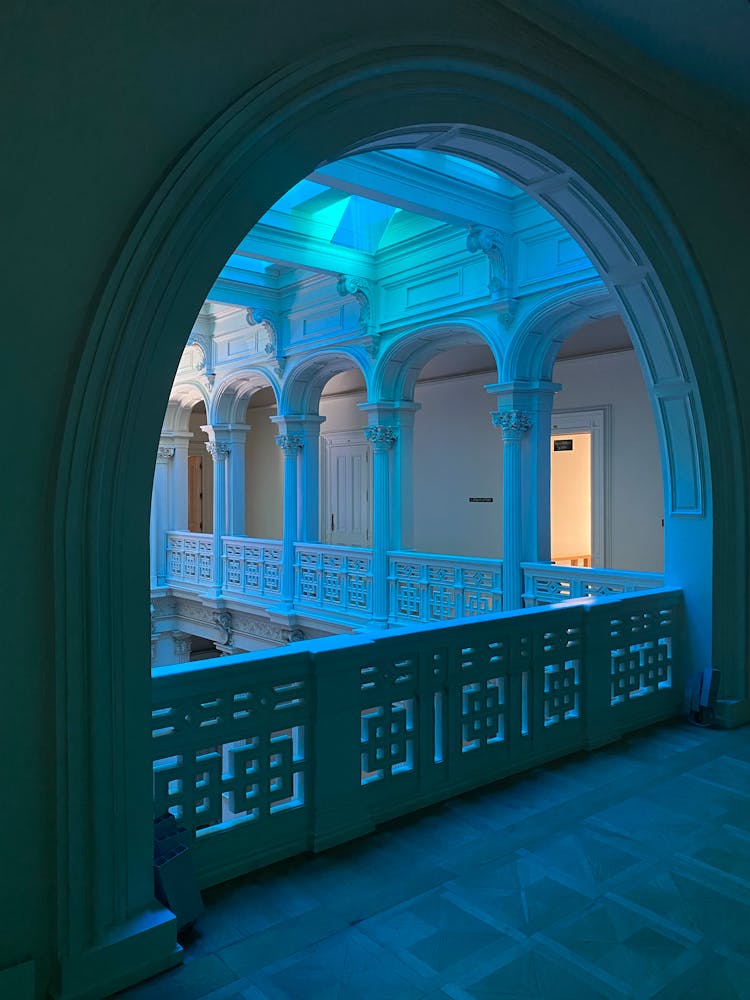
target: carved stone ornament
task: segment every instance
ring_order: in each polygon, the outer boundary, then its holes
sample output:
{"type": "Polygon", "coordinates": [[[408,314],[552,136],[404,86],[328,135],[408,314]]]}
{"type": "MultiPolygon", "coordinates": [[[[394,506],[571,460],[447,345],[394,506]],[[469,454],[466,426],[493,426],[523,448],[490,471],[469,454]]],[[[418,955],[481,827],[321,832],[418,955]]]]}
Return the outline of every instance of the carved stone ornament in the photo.
{"type": "Polygon", "coordinates": [[[275,437],[276,443],[282,450],[286,457],[296,457],[299,451],[303,447],[304,441],[302,435],[290,434],[282,434],[275,437]]]}
{"type": "Polygon", "coordinates": [[[287,635],[287,643],[290,643],[302,641],[306,638],[304,632],[301,628],[296,628],[288,630],[287,635]]]}
{"type": "Polygon", "coordinates": [[[157,455],[158,460],[166,462],[174,457],[175,452],[175,448],[171,446],[159,446],[158,450],[157,455]]]}
{"type": "Polygon", "coordinates": [[[364,434],[366,438],[372,446],[374,452],[379,452],[388,451],[395,443],[397,439],[397,433],[393,427],[385,425],[376,425],[365,428],[364,434]]]}
{"type": "Polygon", "coordinates": [[[221,645],[231,647],[232,643],[233,625],[232,616],[229,611],[219,611],[214,614],[213,622],[216,626],[225,633],[225,637],[221,641],[221,645]]]}
{"type": "Polygon", "coordinates": [[[527,412],[520,410],[510,410],[492,413],[492,418],[493,424],[501,429],[504,440],[509,439],[518,438],[532,428],[532,420],[527,412]]]}
{"type": "Polygon", "coordinates": [[[192,649],[192,636],[186,633],[178,632],[173,635],[174,650],[177,655],[189,655],[192,649]]]}
{"type": "Polygon", "coordinates": [[[341,274],[338,279],[337,288],[339,295],[343,297],[350,295],[354,297],[360,306],[360,314],[359,319],[361,332],[365,335],[372,335],[372,329],[374,325],[374,291],[372,283],[367,279],[355,276],[341,274]]]}
{"type": "Polygon", "coordinates": [[[472,254],[480,251],[484,252],[488,258],[490,266],[490,277],[488,288],[492,298],[497,299],[502,297],[508,286],[508,269],[504,251],[504,239],[502,234],[498,231],[489,227],[479,226],[471,226],[467,238],[467,248],[472,254]]]}
{"type": "Polygon", "coordinates": [[[210,441],[206,443],[206,449],[213,459],[215,461],[224,461],[230,452],[230,446],[228,442],[210,441]]]}

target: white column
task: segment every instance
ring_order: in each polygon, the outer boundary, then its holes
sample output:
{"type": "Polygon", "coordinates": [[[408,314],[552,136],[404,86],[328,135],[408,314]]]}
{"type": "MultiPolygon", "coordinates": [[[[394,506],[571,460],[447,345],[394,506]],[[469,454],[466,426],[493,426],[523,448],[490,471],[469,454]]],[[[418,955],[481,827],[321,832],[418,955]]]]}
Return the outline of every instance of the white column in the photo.
{"type": "Polygon", "coordinates": [[[320,430],[325,418],[317,415],[306,415],[294,421],[302,437],[301,470],[298,494],[298,512],[297,539],[302,542],[317,543],[320,539],[320,430]]]}
{"type": "MultiPolygon", "coordinates": [[[[245,446],[247,433],[252,427],[242,424],[216,424],[201,427],[209,436],[209,442],[221,443],[226,447],[225,492],[224,502],[226,506],[226,512],[223,521],[223,535],[245,535],[246,482],[245,477],[245,446]]],[[[216,496],[214,496],[214,514],[216,514],[217,504],[216,496]]],[[[214,522],[214,535],[217,526],[214,522]]]]}
{"type": "Polygon", "coordinates": [[[170,493],[170,466],[176,448],[160,444],[158,448],[153,482],[150,518],[150,589],[166,586],[166,534],[169,529],[170,493]]]}
{"type": "Polygon", "coordinates": [[[392,426],[381,424],[374,424],[367,427],[364,433],[371,445],[373,457],[373,598],[372,601],[374,626],[386,627],[388,619],[388,552],[391,546],[391,512],[390,465],[393,446],[397,439],[396,430],[392,426]]]}
{"type": "Polygon", "coordinates": [[[230,449],[227,474],[228,508],[227,534],[234,536],[246,536],[246,444],[247,434],[251,429],[250,425],[236,425],[232,424],[227,430],[230,449]]]}
{"type": "Polygon", "coordinates": [[[220,597],[223,583],[223,537],[227,534],[228,514],[227,487],[227,469],[230,446],[226,440],[216,440],[211,427],[203,427],[214,439],[206,442],[206,448],[213,461],[213,572],[211,597],[220,597]]]}
{"type": "Polygon", "coordinates": [[[170,485],[170,513],[168,530],[181,531],[188,531],[188,464],[189,444],[194,434],[188,432],[171,434],[169,439],[174,448],[174,458],[171,466],[170,485]]]}
{"type": "Polygon", "coordinates": [[[523,438],[532,426],[530,416],[523,410],[504,410],[492,414],[493,423],[502,430],[503,447],[503,610],[515,610],[522,607],[522,576],[520,566],[523,556],[523,520],[525,492],[522,471],[522,458],[521,451],[523,438]]]}
{"type": "Polygon", "coordinates": [[[417,412],[422,405],[405,399],[393,402],[371,402],[358,404],[358,408],[368,413],[373,424],[391,426],[396,434],[391,462],[390,503],[389,550],[412,549],[414,536],[413,461],[414,420],[417,412]]]}
{"type": "Polygon", "coordinates": [[[282,433],[275,438],[277,444],[282,450],[284,457],[284,495],[283,518],[281,598],[285,611],[293,610],[294,593],[295,553],[295,543],[297,539],[299,513],[298,506],[298,467],[305,438],[300,434],[282,433]]]}

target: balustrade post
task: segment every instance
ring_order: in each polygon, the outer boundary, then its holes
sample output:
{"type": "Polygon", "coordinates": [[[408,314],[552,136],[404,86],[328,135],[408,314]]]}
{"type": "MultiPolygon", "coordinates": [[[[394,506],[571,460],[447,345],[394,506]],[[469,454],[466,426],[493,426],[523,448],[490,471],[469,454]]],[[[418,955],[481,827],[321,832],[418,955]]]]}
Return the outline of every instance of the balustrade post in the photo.
{"type": "Polygon", "coordinates": [[[301,434],[282,433],[275,438],[276,443],[282,450],[284,457],[284,484],[282,556],[281,602],[287,612],[292,611],[294,604],[295,572],[295,543],[297,539],[298,519],[298,465],[304,440],[301,434]]]}
{"type": "Polygon", "coordinates": [[[167,524],[170,506],[170,465],[175,453],[174,447],[160,443],[157,452],[153,484],[150,517],[150,590],[166,586],[167,566],[167,532],[171,526],[167,524]]]}
{"type": "Polygon", "coordinates": [[[391,452],[398,435],[392,426],[375,423],[366,428],[364,433],[372,448],[373,460],[373,596],[372,600],[373,616],[373,624],[377,627],[386,627],[388,619],[388,554],[390,546],[391,505],[390,484],[390,468],[391,452]]]}
{"type": "Polygon", "coordinates": [[[227,478],[228,458],[231,446],[227,440],[216,440],[215,428],[207,426],[202,429],[209,433],[211,439],[206,444],[206,448],[213,461],[213,541],[212,586],[209,596],[216,598],[220,597],[223,584],[223,537],[227,534],[228,514],[227,478]]]}

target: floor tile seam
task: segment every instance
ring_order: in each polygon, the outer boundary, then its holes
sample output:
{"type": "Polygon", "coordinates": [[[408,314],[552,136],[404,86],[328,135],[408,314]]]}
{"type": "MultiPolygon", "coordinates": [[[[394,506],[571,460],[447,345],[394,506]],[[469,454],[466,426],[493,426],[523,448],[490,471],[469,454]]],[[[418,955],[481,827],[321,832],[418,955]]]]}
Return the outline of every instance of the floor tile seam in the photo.
{"type": "MultiPolygon", "coordinates": [[[[748,892],[750,888],[750,880],[741,878],[682,852],[675,853],[675,859],[687,867],[694,870],[694,874],[704,873],[714,879],[727,883],[726,888],[730,887],[745,890],[746,900],[750,903],[748,892]]],[[[728,895],[720,889],[716,881],[703,883],[723,895],[728,895]]]]}
{"type": "Polygon", "coordinates": [[[537,932],[530,938],[543,949],[561,959],[584,975],[616,991],[618,997],[626,998],[630,1000],[634,997],[633,989],[626,983],[573,952],[553,939],[548,937],[542,932],[537,932]]]}
{"type": "Polygon", "coordinates": [[[704,933],[698,930],[692,931],[652,910],[616,893],[609,892],[603,894],[603,898],[609,900],[638,915],[645,919],[660,932],[665,931],[681,945],[695,947],[706,941],[704,933]]]}

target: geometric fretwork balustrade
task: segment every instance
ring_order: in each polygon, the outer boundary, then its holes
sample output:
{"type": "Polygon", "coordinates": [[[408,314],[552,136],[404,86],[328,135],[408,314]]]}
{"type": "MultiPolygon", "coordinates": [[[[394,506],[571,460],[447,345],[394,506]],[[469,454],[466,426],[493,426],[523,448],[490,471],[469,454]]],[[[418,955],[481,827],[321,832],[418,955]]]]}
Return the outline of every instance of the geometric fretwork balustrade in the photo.
{"type": "Polygon", "coordinates": [[[154,808],[158,815],[169,809],[191,833],[201,882],[205,885],[301,851],[326,847],[362,834],[379,822],[570,752],[614,740],[622,733],[677,714],[683,701],[683,608],[681,592],[663,590],[604,598],[390,632],[340,636],[267,651],[153,670],[154,808]]]}

